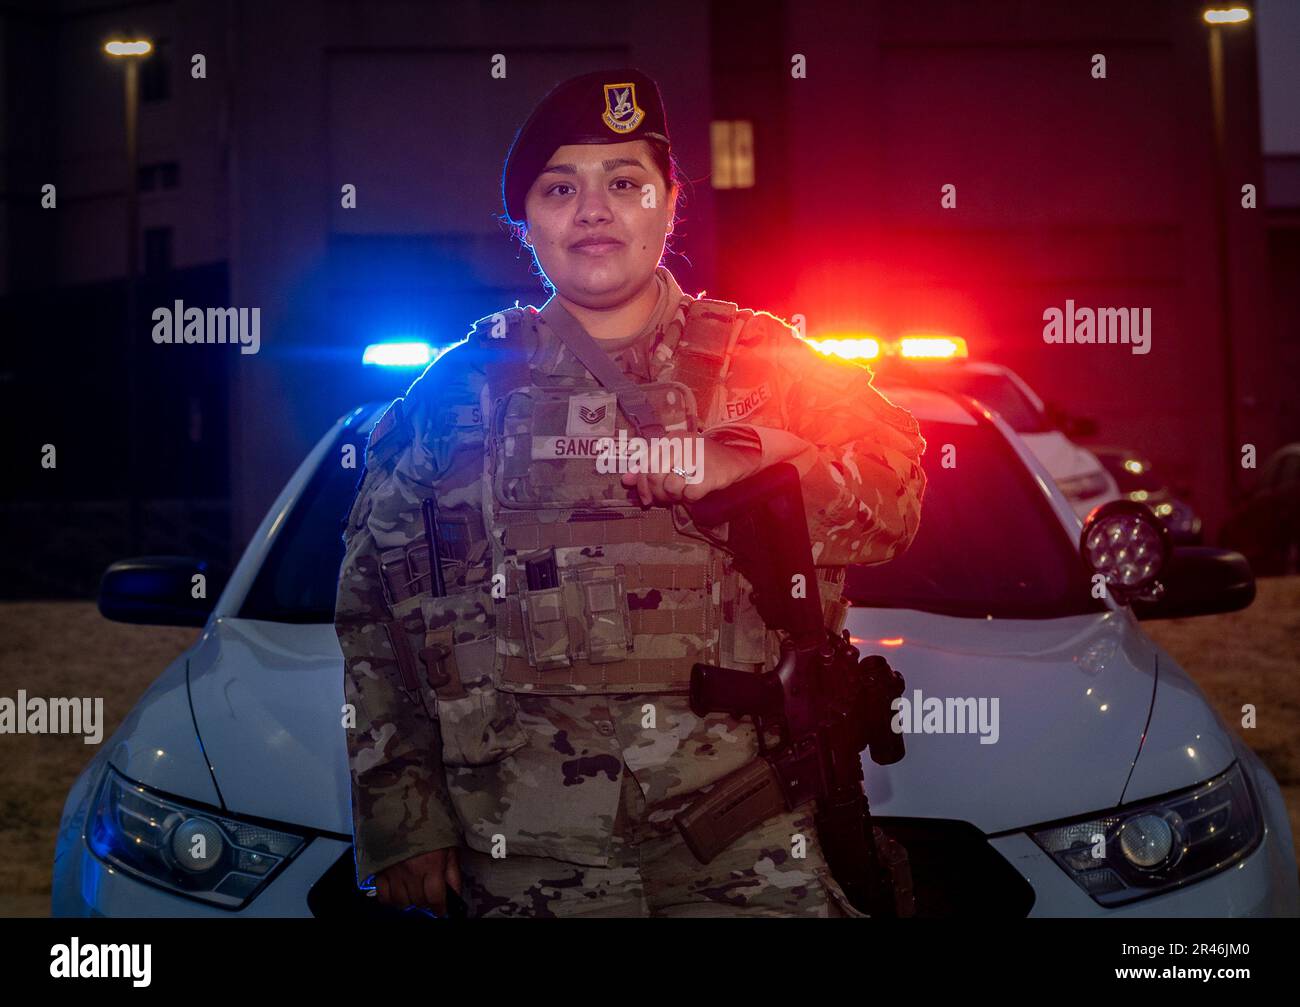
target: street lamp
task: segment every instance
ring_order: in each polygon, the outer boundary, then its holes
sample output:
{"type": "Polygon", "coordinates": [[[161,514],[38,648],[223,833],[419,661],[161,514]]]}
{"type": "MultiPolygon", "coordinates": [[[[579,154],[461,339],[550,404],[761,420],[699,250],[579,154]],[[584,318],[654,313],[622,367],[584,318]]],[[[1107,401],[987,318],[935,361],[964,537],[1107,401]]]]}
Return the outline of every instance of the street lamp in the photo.
{"type": "Polygon", "coordinates": [[[1249,20],[1251,16],[1250,11],[1242,6],[1227,8],[1211,8],[1203,11],[1203,18],[1207,24],[1218,24],[1241,23],[1249,20]]]}
{"type": "Polygon", "coordinates": [[[137,475],[136,419],[137,405],[135,334],[137,307],[138,245],[138,150],[139,64],[153,49],[152,43],[142,39],[111,39],[104,44],[104,52],[123,61],[125,70],[125,130],[127,171],[126,188],[126,287],[127,445],[127,467],[129,511],[129,536],[131,552],[138,552],[142,520],[137,475]]]}
{"type": "Polygon", "coordinates": [[[1203,13],[1203,19],[1209,26],[1209,50],[1212,111],[1215,146],[1214,171],[1214,197],[1216,234],[1218,246],[1218,274],[1220,294],[1220,327],[1225,415],[1225,440],[1226,488],[1230,509],[1237,502],[1240,461],[1237,416],[1236,373],[1232,335],[1232,304],[1229,259],[1226,180],[1226,110],[1222,26],[1245,23],[1251,18],[1250,10],[1240,6],[1207,8],[1203,13]]]}

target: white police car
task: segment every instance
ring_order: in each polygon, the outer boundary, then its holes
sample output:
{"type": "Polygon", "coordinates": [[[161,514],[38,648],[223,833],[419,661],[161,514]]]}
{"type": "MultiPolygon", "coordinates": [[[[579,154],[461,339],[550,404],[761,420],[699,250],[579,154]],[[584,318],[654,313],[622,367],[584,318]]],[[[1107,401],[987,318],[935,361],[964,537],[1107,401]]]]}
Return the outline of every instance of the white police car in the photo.
{"type": "Polygon", "coordinates": [[[941,334],[912,334],[885,342],[872,337],[833,336],[808,341],[821,352],[869,363],[880,384],[929,388],[973,397],[1000,414],[1029,447],[1061,489],[1081,519],[1094,508],[1122,497],[1116,480],[1094,453],[1071,439],[1095,432],[1092,421],[1063,417],[1054,406],[1050,410],[1025,381],[1009,367],[991,362],[970,360],[965,339],[941,334]]]}
{"type": "MultiPolygon", "coordinates": [[[[991,915],[1295,915],[1300,905],[1292,840],[1279,786],[1255,755],[1222,723],[1191,680],[1141,631],[1130,609],[1095,597],[1079,546],[1080,522],[1041,464],[1004,423],[968,401],[924,389],[889,392],[915,414],[927,439],[929,483],[920,532],[908,554],[886,565],[854,569],[847,590],[857,603],[848,625],[866,653],[884,652],[907,680],[907,756],[888,768],[863,759],[873,812],[909,849],[921,914],[987,917],[991,915]],[[942,467],[947,444],[956,467],[942,467]]],[[[57,842],[51,908],[59,916],[357,916],[383,911],[357,890],[350,841],[350,788],[342,723],[342,669],[331,613],[342,550],[340,528],[359,475],[339,465],[342,444],[362,446],[379,406],[352,411],[316,445],[276,500],[210,612],[189,597],[196,559],[156,557],[118,563],[105,575],[99,605],[109,617],[144,623],[205,625],[201,638],[165,670],[83,772],[68,794],[57,842]]],[[[1164,597],[1147,608],[1187,614],[1241,607],[1253,598],[1253,578],[1236,555],[1200,548],[1168,559],[1164,597]]],[[[1161,545],[1154,519],[1113,512],[1084,531],[1161,545]]],[[[1148,575],[1105,546],[1089,551],[1091,562],[1131,580],[1148,575]]]]}

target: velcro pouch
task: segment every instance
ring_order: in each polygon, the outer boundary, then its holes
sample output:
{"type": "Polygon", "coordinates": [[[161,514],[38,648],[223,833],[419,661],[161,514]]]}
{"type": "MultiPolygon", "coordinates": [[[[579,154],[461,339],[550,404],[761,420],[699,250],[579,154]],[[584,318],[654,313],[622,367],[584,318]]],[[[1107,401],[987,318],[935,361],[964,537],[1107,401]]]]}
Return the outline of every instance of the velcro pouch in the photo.
{"type": "Polygon", "coordinates": [[[630,617],[624,581],[612,565],[578,570],[577,586],[581,594],[583,622],[586,638],[587,661],[594,664],[613,662],[626,659],[632,648],[630,617]]]}
{"type": "Polygon", "coordinates": [[[568,667],[572,662],[568,616],[564,587],[556,587],[521,592],[519,598],[529,663],[540,670],[568,667]]]}

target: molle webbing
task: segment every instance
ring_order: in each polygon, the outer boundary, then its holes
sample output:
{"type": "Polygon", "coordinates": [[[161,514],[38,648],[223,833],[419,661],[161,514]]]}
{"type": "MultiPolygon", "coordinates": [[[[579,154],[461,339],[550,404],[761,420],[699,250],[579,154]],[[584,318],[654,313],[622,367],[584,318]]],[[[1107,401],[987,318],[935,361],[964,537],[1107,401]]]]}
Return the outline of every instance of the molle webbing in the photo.
{"type": "MultiPolygon", "coordinates": [[[[709,607],[702,604],[691,608],[659,609],[633,609],[630,613],[632,635],[661,635],[673,633],[704,633],[710,622],[707,612],[709,607]]],[[[518,641],[523,641],[525,629],[522,617],[517,607],[510,603],[506,598],[504,624],[498,627],[499,633],[505,638],[518,641]]],[[[629,582],[626,587],[633,591],[633,584],[629,582]]]]}
{"type": "Polygon", "coordinates": [[[505,656],[503,672],[503,688],[507,691],[529,691],[528,686],[536,686],[540,693],[558,686],[570,686],[572,691],[625,692],[629,693],[679,691],[684,693],[688,690],[691,668],[694,663],[707,661],[703,650],[678,657],[654,658],[635,658],[610,664],[592,664],[579,660],[566,668],[541,672],[530,666],[526,657],[505,656]]]}
{"type": "Polygon", "coordinates": [[[721,379],[725,377],[739,327],[736,323],[737,306],[733,303],[708,299],[697,299],[687,308],[685,328],[673,351],[674,379],[688,386],[695,395],[701,424],[706,425],[715,420],[714,407],[721,390],[721,379]]]}
{"type": "Polygon", "coordinates": [[[580,512],[553,511],[545,512],[546,517],[555,516],[555,520],[541,519],[538,512],[525,510],[498,510],[496,520],[502,536],[502,545],[507,552],[521,552],[554,547],[617,545],[639,542],[650,543],[669,543],[681,541],[681,536],[674,528],[670,511],[663,508],[654,508],[644,513],[631,512],[625,516],[583,519],[580,512]]]}
{"type": "MultiPolygon", "coordinates": [[[[703,564],[653,564],[620,562],[615,564],[629,592],[655,590],[687,590],[700,591],[709,586],[708,570],[703,564]]],[[[525,589],[524,573],[519,568],[511,566],[505,569],[507,590],[512,594],[525,589]]],[[[705,599],[701,599],[701,607],[705,607],[705,599]]]]}

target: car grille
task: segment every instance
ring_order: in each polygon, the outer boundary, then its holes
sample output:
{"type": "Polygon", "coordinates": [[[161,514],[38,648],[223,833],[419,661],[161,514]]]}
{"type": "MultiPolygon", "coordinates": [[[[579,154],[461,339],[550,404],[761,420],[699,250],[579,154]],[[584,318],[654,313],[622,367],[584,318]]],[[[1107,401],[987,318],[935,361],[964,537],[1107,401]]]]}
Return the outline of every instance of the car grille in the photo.
{"type": "Polygon", "coordinates": [[[912,874],[917,917],[940,918],[980,917],[1026,917],[1035,902],[1034,888],[988,842],[983,833],[967,821],[878,817],[873,821],[907,849],[912,874]]]}

